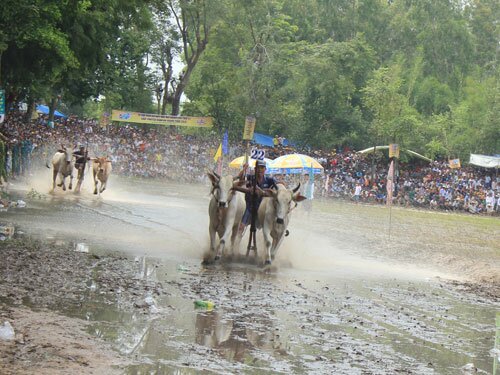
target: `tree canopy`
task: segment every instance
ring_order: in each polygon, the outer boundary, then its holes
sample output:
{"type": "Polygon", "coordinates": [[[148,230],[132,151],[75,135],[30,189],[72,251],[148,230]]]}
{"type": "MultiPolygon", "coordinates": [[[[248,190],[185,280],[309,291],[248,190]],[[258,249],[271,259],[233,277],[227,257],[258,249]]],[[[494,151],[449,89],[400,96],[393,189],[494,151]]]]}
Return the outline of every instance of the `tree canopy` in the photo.
{"type": "Polygon", "coordinates": [[[246,116],[252,114],[257,117],[257,130],[269,134],[280,134],[298,143],[329,149],[339,145],[361,148],[395,142],[431,157],[465,157],[470,153],[500,153],[499,98],[499,32],[500,2],[491,0],[354,1],[294,0],[117,0],[112,2],[104,0],[4,0],[0,9],[0,85],[7,91],[7,103],[44,101],[54,109],[59,104],[82,110],[84,102],[99,100],[106,111],[115,108],[173,114],[213,116],[218,133],[228,129],[232,139],[240,139],[246,116]]]}

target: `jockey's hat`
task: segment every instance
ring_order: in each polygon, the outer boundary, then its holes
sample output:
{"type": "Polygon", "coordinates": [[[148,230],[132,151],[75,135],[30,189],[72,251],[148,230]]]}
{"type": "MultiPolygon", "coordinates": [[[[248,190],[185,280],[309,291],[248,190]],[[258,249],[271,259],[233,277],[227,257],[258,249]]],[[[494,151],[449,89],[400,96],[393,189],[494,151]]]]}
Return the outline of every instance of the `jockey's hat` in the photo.
{"type": "Polygon", "coordinates": [[[266,162],[263,160],[257,160],[256,162],[256,166],[259,167],[266,167],[266,162]]]}

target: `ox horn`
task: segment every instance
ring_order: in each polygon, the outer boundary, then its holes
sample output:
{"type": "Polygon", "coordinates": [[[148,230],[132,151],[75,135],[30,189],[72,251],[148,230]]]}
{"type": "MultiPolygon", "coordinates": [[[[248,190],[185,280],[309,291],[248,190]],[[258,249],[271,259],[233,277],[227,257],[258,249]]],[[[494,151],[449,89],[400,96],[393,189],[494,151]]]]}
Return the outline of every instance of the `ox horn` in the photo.
{"type": "Polygon", "coordinates": [[[208,170],[207,169],[207,174],[210,179],[213,185],[214,184],[219,182],[220,178],[215,172],[208,170]]]}
{"type": "Polygon", "coordinates": [[[291,191],[294,193],[295,193],[300,189],[301,183],[299,182],[297,186],[291,191]]]}
{"type": "Polygon", "coordinates": [[[214,171],[212,172],[220,181],[220,175],[214,171]]]}

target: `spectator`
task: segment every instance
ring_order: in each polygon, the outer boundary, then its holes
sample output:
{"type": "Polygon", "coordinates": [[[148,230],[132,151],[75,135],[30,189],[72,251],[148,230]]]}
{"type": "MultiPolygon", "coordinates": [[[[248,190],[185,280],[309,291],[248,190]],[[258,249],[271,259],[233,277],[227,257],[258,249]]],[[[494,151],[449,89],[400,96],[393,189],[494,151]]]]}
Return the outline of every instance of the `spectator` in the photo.
{"type": "Polygon", "coordinates": [[[487,213],[493,213],[495,209],[495,198],[494,193],[493,191],[489,191],[487,195],[485,200],[486,210],[487,213]]]}
{"type": "Polygon", "coordinates": [[[361,191],[362,193],[362,187],[360,183],[358,182],[355,187],[354,193],[354,197],[353,195],[355,201],[358,202],[360,201],[361,191]]]}

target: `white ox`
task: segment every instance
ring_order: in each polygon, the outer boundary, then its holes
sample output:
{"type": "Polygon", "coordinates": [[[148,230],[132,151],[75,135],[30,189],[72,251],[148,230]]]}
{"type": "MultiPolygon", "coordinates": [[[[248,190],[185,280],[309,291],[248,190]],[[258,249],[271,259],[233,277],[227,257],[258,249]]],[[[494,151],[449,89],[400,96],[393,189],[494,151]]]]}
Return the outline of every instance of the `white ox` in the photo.
{"type": "Polygon", "coordinates": [[[99,181],[101,182],[101,186],[99,190],[99,193],[102,193],[106,188],[108,179],[110,175],[112,170],[112,166],[111,161],[104,157],[101,157],[92,159],[93,165],[92,164],[93,169],[94,189],[94,194],[98,194],[98,186],[99,181]]]}
{"type": "Polygon", "coordinates": [[[286,234],[292,210],[296,207],[297,203],[307,198],[298,193],[300,185],[293,189],[288,189],[282,184],[277,184],[277,190],[268,189],[265,191],[266,197],[263,198],[258,210],[258,218],[257,227],[262,229],[266,250],[266,258],[265,263],[270,265],[275,256],[277,251],[280,246],[283,239],[286,234]]]}
{"type": "Polygon", "coordinates": [[[61,150],[58,150],[54,155],[52,159],[53,173],[53,182],[52,191],[54,191],[56,184],[56,180],[59,175],[60,182],[57,186],[61,186],[64,191],[66,190],[65,180],[69,175],[70,179],[68,187],[70,191],[72,189],[73,171],[73,149],[70,147],[66,147],[62,146],[61,150]]]}
{"type": "Polygon", "coordinates": [[[231,190],[233,186],[233,176],[220,176],[212,172],[207,172],[208,176],[212,183],[211,198],[209,206],[209,221],[210,247],[211,255],[214,260],[219,260],[224,251],[225,245],[231,235],[231,251],[234,251],[235,240],[238,233],[238,227],[245,210],[244,194],[231,190]],[[216,250],[216,237],[217,233],[220,239],[219,245],[216,250]]]}

